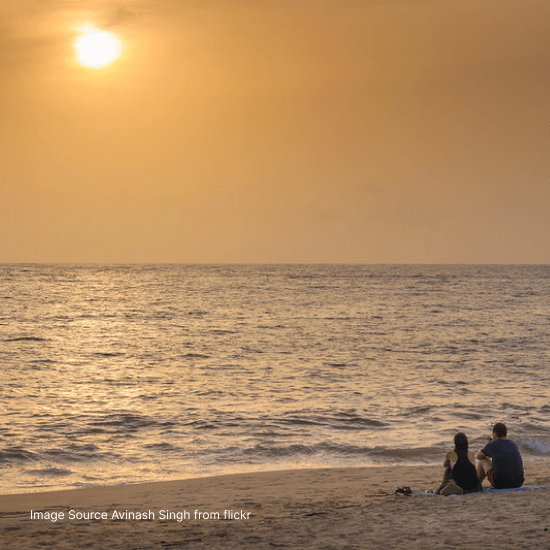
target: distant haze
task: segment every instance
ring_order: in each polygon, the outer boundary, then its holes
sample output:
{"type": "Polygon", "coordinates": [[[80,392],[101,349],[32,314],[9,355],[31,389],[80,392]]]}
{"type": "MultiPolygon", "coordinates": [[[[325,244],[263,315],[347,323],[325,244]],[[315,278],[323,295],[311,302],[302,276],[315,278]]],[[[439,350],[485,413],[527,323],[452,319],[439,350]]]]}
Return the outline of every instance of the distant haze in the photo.
{"type": "Polygon", "coordinates": [[[118,262],[550,263],[550,2],[546,0],[326,0],[254,0],[228,1],[132,0],[113,3],[105,0],[61,1],[3,0],[0,6],[0,262],[118,262]],[[122,45],[122,56],[106,68],[90,69],[76,63],[74,44],[85,23],[114,34],[122,45]]]}

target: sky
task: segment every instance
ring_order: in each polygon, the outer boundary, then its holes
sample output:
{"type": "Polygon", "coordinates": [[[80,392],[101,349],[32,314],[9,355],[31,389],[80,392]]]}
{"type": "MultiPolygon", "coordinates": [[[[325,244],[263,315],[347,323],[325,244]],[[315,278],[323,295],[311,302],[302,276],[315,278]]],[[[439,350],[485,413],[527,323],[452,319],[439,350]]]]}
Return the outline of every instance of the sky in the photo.
{"type": "Polygon", "coordinates": [[[550,263],[550,2],[546,0],[85,0],[2,0],[0,7],[0,262],[144,263],[550,263]],[[78,62],[74,45],[86,26],[110,32],[122,45],[122,56],[104,68],[87,68],[78,62]]]}

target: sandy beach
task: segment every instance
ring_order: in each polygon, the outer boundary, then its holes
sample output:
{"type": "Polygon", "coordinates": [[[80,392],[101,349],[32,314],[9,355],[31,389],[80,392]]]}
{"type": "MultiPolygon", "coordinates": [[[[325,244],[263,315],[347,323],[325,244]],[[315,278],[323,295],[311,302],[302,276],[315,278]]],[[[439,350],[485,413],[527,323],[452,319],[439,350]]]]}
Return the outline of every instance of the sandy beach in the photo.
{"type": "MultiPolygon", "coordinates": [[[[340,469],[311,469],[231,475],[169,482],[91,488],[52,492],[7,495],[0,498],[0,527],[2,547],[12,549],[45,548],[107,548],[134,549],[157,548],[301,548],[331,549],[360,548],[465,548],[474,546],[486,548],[550,548],[550,487],[503,493],[487,492],[456,497],[395,495],[395,488],[408,485],[415,494],[437,488],[443,469],[432,466],[393,466],[340,469]]],[[[529,462],[525,464],[527,486],[539,486],[550,483],[550,467],[544,462],[529,462]]]]}

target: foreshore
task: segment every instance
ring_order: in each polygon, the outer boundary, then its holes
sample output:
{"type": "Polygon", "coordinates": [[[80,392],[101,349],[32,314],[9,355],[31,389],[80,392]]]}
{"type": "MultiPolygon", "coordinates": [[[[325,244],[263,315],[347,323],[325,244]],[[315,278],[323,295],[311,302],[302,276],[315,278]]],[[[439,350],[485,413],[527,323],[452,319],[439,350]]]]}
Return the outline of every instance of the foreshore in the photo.
{"type": "MultiPolygon", "coordinates": [[[[83,548],[120,549],[181,548],[189,549],[298,548],[324,549],[365,548],[416,548],[420,549],[481,547],[486,548],[550,548],[550,487],[503,493],[486,492],[456,497],[413,495],[395,495],[396,487],[409,486],[414,494],[436,489],[442,477],[442,466],[392,466],[378,467],[293,470],[229,475],[176,481],[102,487],[0,496],[0,539],[2,546],[13,550],[43,547],[65,549],[83,548]]],[[[550,484],[550,465],[546,462],[534,461],[525,463],[526,487],[550,484]]]]}

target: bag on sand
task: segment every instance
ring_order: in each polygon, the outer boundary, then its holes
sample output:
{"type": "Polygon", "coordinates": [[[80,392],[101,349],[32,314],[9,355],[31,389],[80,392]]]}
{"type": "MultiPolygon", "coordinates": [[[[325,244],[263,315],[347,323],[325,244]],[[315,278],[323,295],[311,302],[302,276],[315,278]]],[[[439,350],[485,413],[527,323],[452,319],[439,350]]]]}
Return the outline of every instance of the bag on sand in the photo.
{"type": "Polygon", "coordinates": [[[450,479],[445,481],[436,491],[436,494],[447,496],[456,494],[461,495],[463,494],[463,489],[457,485],[454,480],[450,479]]]}

